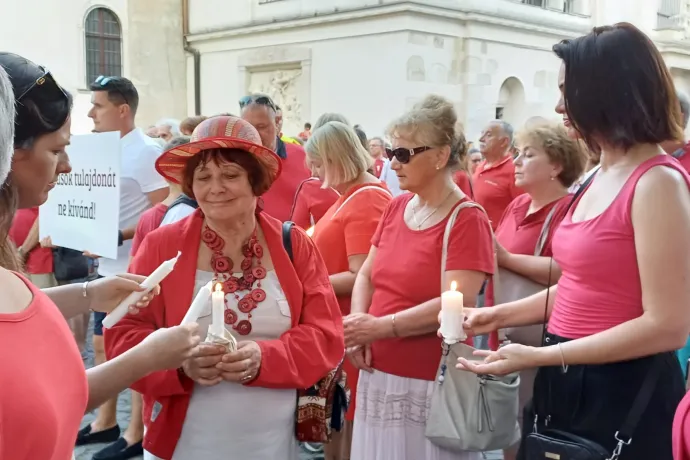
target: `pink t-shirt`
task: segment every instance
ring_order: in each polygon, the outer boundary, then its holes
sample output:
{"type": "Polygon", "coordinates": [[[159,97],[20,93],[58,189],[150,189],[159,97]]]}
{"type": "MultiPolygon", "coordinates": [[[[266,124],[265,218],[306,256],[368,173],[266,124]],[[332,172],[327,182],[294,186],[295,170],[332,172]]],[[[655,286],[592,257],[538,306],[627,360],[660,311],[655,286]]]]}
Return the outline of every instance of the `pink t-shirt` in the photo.
{"type": "Polygon", "coordinates": [[[87,405],[88,389],[86,374],[79,351],[65,319],[55,305],[48,297],[22,277],[32,291],[33,299],[30,305],[21,312],[10,314],[0,314],[0,361],[2,368],[0,375],[0,460],[71,460],[77,432],[87,405]]]}
{"type": "Polygon", "coordinates": [[[572,223],[572,214],[580,202],[575,202],[557,229],[552,245],[554,257],[562,271],[554,306],[548,325],[549,332],[562,337],[574,339],[595,334],[641,316],[643,312],[641,286],[631,215],[631,209],[635,188],[641,176],[653,167],[662,165],[679,171],[690,185],[690,177],[675,159],[666,155],[659,155],[648,160],[637,167],[609,207],[597,217],[582,222],[572,223]]]}

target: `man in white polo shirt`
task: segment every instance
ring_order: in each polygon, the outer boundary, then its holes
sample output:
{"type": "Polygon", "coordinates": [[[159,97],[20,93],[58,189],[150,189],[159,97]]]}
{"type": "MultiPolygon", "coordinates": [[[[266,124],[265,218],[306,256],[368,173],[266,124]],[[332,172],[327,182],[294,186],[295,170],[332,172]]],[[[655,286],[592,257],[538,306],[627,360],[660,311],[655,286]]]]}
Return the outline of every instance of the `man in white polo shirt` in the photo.
{"type": "MultiPolygon", "coordinates": [[[[142,213],[167,197],[169,190],[168,185],[155,169],[155,161],[162,152],[162,147],[134,124],[139,101],[138,92],[130,80],[122,77],[100,77],[91,85],[92,97],[92,107],[88,114],[94,123],[94,132],[110,132],[119,131],[121,135],[121,184],[118,260],[99,259],[99,276],[108,276],[127,272],[131,243],[139,219],[142,213]]],[[[77,445],[107,442],[113,443],[94,455],[95,460],[123,460],[141,455],[143,430],[140,396],[133,393],[132,410],[132,422],[122,437],[116,419],[117,400],[110,401],[101,406],[94,422],[80,430],[77,440],[77,445]]],[[[96,365],[105,362],[105,357],[102,332],[102,321],[105,315],[95,313],[93,341],[96,365]]]]}

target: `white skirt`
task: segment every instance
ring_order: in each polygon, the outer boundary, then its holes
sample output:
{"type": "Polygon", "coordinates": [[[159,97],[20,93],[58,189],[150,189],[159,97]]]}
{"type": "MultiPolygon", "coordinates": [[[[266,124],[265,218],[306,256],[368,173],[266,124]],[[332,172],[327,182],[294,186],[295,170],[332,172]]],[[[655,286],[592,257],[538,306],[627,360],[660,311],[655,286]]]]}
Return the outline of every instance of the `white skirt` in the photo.
{"type": "Polygon", "coordinates": [[[357,404],[354,425],[351,458],[358,460],[480,460],[483,456],[478,452],[455,453],[443,449],[431,443],[425,436],[425,430],[434,383],[430,381],[400,377],[374,370],[373,374],[360,370],[357,392],[357,404]]]}

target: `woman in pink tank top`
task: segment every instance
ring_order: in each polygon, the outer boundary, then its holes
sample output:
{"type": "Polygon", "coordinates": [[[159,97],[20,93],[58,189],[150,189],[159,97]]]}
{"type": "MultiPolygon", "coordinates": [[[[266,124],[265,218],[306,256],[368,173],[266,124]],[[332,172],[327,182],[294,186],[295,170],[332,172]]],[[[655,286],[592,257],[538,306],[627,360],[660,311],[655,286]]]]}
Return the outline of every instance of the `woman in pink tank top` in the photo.
{"type": "MultiPolygon", "coordinates": [[[[658,144],[666,140],[682,138],[681,118],[671,77],[655,45],[640,31],[628,23],[596,28],[589,35],[557,44],[553,49],[562,62],[559,83],[563,96],[556,110],[564,115],[564,123],[594,150],[601,149],[601,169],[574,199],[554,238],[552,253],[563,274],[556,285],[527,299],[469,313],[466,327],[477,335],[501,328],[537,324],[548,318],[548,326],[542,348],[511,344],[493,352],[479,352],[487,357],[483,363],[460,360],[457,366],[481,374],[502,374],[538,367],[532,404],[527,406],[524,418],[533,420],[536,431],[557,430],[594,442],[610,455],[619,447],[621,460],[672,460],[671,431],[674,411],[684,392],[681,370],[673,352],[684,345],[690,329],[690,178],[674,159],[664,154],[658,144]]],[[[523,440],[518,458],[531,460],[534,447],[523,440]]]]}

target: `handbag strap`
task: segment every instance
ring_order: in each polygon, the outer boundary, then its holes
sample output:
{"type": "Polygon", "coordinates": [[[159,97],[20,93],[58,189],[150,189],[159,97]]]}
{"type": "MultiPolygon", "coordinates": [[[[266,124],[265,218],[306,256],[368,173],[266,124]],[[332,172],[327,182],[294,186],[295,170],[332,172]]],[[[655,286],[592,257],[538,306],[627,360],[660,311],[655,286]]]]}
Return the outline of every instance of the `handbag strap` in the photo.
{"type": "Polygon", "coordinates": [[[339,206],[331,217],[331,219],[335,218],[335,217],[352,198],[359,193],[365,190],[371,189],[375,189],[380,191],[391,197],[393,195],[387,190],[379,186],[374,185],[365,186],[360,188],[355,191],[343,201],[343,203],[339,206]]]}
{"type": "MultiPolygon", "coordinates": [[[[471,201],[464,201],[455,207],[449,216],[444,233],[442,247],[441,272],[441,292],[444,292],[446,288],[445,283],[445,276],[447,261],[448,247],[450,236],[450,234],[456,220],[457,216],[462,209],[473,207],[479,209],[486,215],[486,212],[482,206],[475,202],[471,201]]],[[[493,278],[494,284],[495,286],[498,282],[499,275],[496,256],[494,250],[494,258],[493,262],[494,266],[494,271],[493,278]]],[[[492,241],[495,241],[492,228],[489,222],[488,225],[492,237],[492,241]]]]}
{"type": "Polygon", "coordinates": [[[558,207],[558,203],[556,201],[546,217],[540,233],[539,237],[535,246],[534,256],[541,256],[549,234],[552,220],[558,207]]]}
{"type": "MultiPolygon", "coordinates": [[[[543,346],[545,342],[548,314],[548,308],[550,297],[550,290],[552,283],[553,255],[550,259],[549,265],[548,280],[546,288],[546,298],[543,317],[542,346],[543,346]]],[[[565,214],[567,214],[575,203],[581,196],[588,187],[595,177],[598,171],[598,170],[593,173],[583,182],[566,207],[565,214]]]]}

